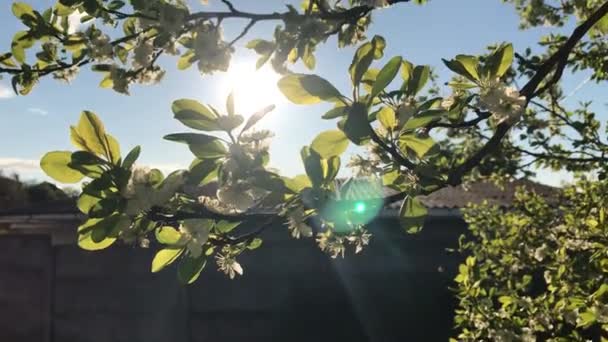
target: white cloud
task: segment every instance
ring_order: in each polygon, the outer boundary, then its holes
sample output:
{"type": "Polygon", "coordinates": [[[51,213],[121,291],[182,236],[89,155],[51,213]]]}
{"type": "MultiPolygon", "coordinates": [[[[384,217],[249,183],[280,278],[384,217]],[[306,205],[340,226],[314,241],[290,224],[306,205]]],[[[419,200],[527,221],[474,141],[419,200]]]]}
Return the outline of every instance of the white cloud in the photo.
{"type": "Polygon", "coordinates": [[[29,172],[39,170],[39,161],[37,160],[26,159],[16,158],[0,158],[0,169],[6,170],[8,169],[12,170],[16,172],[20,170],[21,171],[25,171],[29,172]]]}
{"type": "Polygon", "coordinates": [[[40,115],[44,116],[48,115],[48,111],[45,110],[40,108],[35,107],[32,107],[27,109],[27,111],[31,113],[40,115]]]}
{"type": "Polygon", "coordinates": [[[0,84],[0,99],[6,99],[14,97],[15,95],[14,91],[5,85],[4,84],[0,84]]]}

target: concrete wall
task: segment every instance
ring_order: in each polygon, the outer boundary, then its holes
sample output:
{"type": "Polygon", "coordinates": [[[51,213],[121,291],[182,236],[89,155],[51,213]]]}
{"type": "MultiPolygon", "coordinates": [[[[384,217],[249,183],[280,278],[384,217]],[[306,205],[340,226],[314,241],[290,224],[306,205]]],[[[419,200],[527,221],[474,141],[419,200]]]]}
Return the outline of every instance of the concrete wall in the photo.
{"type": "Polygon", "coordinates": [[[446,341],[450,335],[455,301],[447,288],[455,275],[459,257],[446,254],[445,247],[456,247],[458,237],[464,230],[464,223],[457,218],[430,220],[421,234],[413,236],[405,235],[393,219],[375,222],[372,243],[362,254],[334,260],[321,253],[312,240],[290,240],[285,227],[279,226],[265,231],[263,247],[240,258],[245,271],[243,277],[231,281],[216,270],[214,259],[210,261],[196,284],[184,288],[177,283],[174,268],[152,275],[149,270],[153,254],[150,250],[120,247],[94,253],[83,251],[74,246],[51,246],[47,241],[30,237],[16,238],[0,237],[0,341],[45,341],[68,342],[126,341],[134,342],[276,341],[446,341]]]}

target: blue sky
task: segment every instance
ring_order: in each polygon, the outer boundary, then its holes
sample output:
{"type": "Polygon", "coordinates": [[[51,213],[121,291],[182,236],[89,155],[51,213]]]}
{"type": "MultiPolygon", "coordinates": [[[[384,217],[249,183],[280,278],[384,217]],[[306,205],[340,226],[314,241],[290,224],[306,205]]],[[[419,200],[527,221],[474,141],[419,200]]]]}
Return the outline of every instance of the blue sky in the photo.
{"type": "MultiPolygon", "coordinates": [[[[170,107],[172,101],[179,98],[193,98],[222,108],[227,90],[225,75],[202,76],[194,69],[180,72],[175,70],[176,58],[169,56],[160,61],[169,71],[160,86],[132,86],[131,96],[120,95],[112,91],[99,89],[100,75],[85,69],[70,86],[50,79],[43,79],[30,95],[23,97],[10,96],[8,79],[0,80],[0,168],[8,172],[18,172],[26,179],[47,179],[37,167],[37,162],[46,151],[71,149],[68,131],[69,126],[77,121],[81,110],[90,110],[98,114],[105,123],[108,131],[119,139],[124,152],[139,143],[143,149],[140,163],[166,169],[186,167],[193,158],[185,146],[162,140],[162,135],[188,130],[172,118],[170,107]]],[[[517,50],[535,46],[540,36],[548,31],[542,28],[523,31],[518,30],[518,17],[513,7],[498,0],[431,0],[426,6],[403,4],[377,11],[370,35],[381,34],[387,39],[386,58],[401,55],[416,64],[432,64],[443,82],[449,79],[450,74],[441,62],[441,58],[448,58],[460,53],[478,54],[482,52],[488,44],[505,41],[512,42],[517,50]]],[[[286,103],[284,99],[276,98],[277,109],[266,118],[262,126],[273,130],[276,134],[271,147],[271,163],[287,175],[301,173],[303,169],[299,157],[299,149],[308,143],[322,130],[335,128],[335,122],[321,120],[320,116],[329,108],[325,105],[301,106],[286,103]]],[[[323,76],[345,91],[349,88],[347,70],[354,48],[338,49],[334,39],[318,48],[316,73],[323,76]]],[[[596,99],[595,108],[603,122],[607,118],[605,100],[606,87],[587,83],[566,101],[574,104],[580,100],[596,99]]],[[[2,26],[0,37],[0,50],[9,50],[12,34],[23,27],[10,13],[11,1],[3,1],[0,5],[0,22],[2,26]]],[[[242,65],[253,65],[256,55],[241,47],[252,38],[270,38],[276,22],[258,24],[241,43],[234,61],[242,65]]],[[[284,1],[272,0],[258,1],[242,0],[233,2],[240,8],[257,12],[282,11],[284,1]]],[[[567,94],[573,91],[586,79],[587,74],[567,75],[564,85],[567,94]]],[[[225,33],[228,40],[235,36],[246,22],[234,20],[226,22],[225,33]]],[[[558,183],[566,176],[542,173],[539,180],[552,184],[558,183]]],[[[29,0],[30,4],[39,9],[49,7],[54,0],[29,0]]],[[[210,0],[212,9],[223,8],[219,0],[210,0]]],[[[569,32],[571,25],[563,29],[569,32]]]]}

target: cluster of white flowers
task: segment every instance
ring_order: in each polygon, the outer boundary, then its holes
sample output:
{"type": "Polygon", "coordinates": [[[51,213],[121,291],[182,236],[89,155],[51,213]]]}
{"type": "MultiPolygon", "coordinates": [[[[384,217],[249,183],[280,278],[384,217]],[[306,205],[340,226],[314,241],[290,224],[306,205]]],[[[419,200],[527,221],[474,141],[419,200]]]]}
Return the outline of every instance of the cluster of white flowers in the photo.
{"type": "Polygon", "coordinates": [[[213,224],[209,220],[197,219],[189,219],[183,221],[179,228],[181,235],[180,242],[177,244],[183,244],[187,249],[189,254],[194,258],[201,256],[203,251],[203,246],[208,240],[212,225],[213,224]]]}
{"type": "Polygon", "coordinates": [[[209,23],[201,25],[199,30],[195,33],[193,47],[195,54],[199,59],[198,64],[199,71],[204,74],[210,74],[218,70],[226,71],[230,65],[230,61],[233,50],[223,39],[221,29],[209,23]]]}
{"type": "Polygon", "coordinates": [[[135,82],[146,85],[150,85],[159,83],[165,75],[165,70],[164,70],[158,66],[147,68],[137,73],[135,78],[135,82]]]}
{"type": "Polygon", "coordinates": [[[234,257],[230,256],[230,254],[219,253],[215,256],[217,265],[219,270],[223,272],[231,278],[229,279],[235,279],[236,274],[241,275],[243,274],[243,270],[241,266],[234,257]]]}
{"type": "Polygon", "coordinates": [[[325,232],[318,234],[316,240],[318,244],[320,249],[324,252],[328,253],[334,260],[338,256],[344,257],[345,249],[346,249],[345,242],[345,238],[342,236],[336,235],[329,230],[325,232]]]}
{"type": "Polygon", "coordinates": [[[133,50],[133,57],[132,66],[136,69],[148,67],[153,59],[154,47],[151,39],[140,39],[137,43],[136,47],[133,50]]]}
{"type": "Polygon", "coordinates": [[[359,228],[354,232],[350,235],[346,237],[347,241],[351,244],[355,246],[355,253],[357,254],[361,252],[363,250],[364,246],[368,246],[371,236],[371,234],[366,230],[362,228],[359,228]]]}
{"type": "Polygon", "coordinates": [[[351,168],[355,176],[360,177],[377,176],[383,172],[380,159],[377,154],[372,153],[368,152],[366,156],[356,155],[352,156],[348,164],[347,163],[347,167],[351,168]]]}
{"type": "Polygon", "coordinates": [[[134,167],[131,172],[131,176],[126,186],[121,191],[121,195],[128,200],[125,212],[127,215],[134,216],[155,206],[161,205],[167,202],[185,182],[185,174],[182,172],[175,173],[167,177],[160,186],[154,186],[153,181],[152,170],[146,167],[134,167]]]}
{"type": "Polygon", "coordinates": [[[69,83],[76,78],[77,74],[79,73],[80,69],[77,65],[75,65],[69,68],[59,70],[53,73],[53,78],[64,82],[69,83]]]}
{"type": "Polygon", "coordinates": [[[519,91],[514,87],[508,86],[499,79],[493,79],[482,83],[480,94],[479,103],[480,107],[484,108],[492,113],[495,119],[499,122],[507,121],[512,122],[516,122],[524,112],[527,101],[525,97],[520,95],[519,91]]]}
{"type": "Polygon", "coordinates": [[[145,18],[138,18],[137,24],[139,28],[144,30],[153,27],[161,27],[165,32],[176,33],[181,29],[185,22],[187,15],[186,6],[184,2],[180,1],[173,4],[157,0],[149,0],[141,3],[141,5],[136,8],[144,15],[152,18],[156,18],[156,20],[145,18]]]}
{"type": "Polygon", "coordinates": [[[87,43],[87,47],[89,51],[89,57],[93,60],[97,62],[102,62],[113,59],[113,48],[110,37],[98,30],[92,27],[87,30],[87,35],[88,39],[87,43]]]}
{"type": "Polygon", "coordinates": [[[238,212],[245,212],[256,204],[256,195],[254,189],[252,189],[250,185],[244,182],[236,182],[234,183],[229,183],[218,189],[217,194],[219,201],[231,207],[238,212]]]}
{"type": "Polygon", "coordinates": [[[286,224],[291,232],[291,237],[298,239],[303,236],[304,237],[312,237],[312,229],[306,222],[306,216],[303,207],[298,207],[297,209],[290,211],[288,215],[286,224]]]}
{"type": "Polygon", "coordinates": [[[330,230],[317,234],[316,240],[321,250],[329,254],[333,258],[337,258],[337,256],[344,257],[347,243],[348,244],[355,246],[355,253],[358,254],[363,250],[364,246],[368,245],[371,237],[371,234],[361,226],[359,226],[350,233],[346,235],[336,234],[330,230]]]}

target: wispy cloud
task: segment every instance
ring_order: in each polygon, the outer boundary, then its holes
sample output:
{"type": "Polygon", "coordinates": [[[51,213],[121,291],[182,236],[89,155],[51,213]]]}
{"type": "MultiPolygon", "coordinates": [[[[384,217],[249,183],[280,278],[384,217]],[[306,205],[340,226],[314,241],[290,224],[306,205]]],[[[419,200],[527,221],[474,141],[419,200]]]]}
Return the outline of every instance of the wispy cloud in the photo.
{"type": "Polygon", "coordinates": [[[44,116],[48,115],[48,111],[41,108],[33,107],[29,108],[26,110],[31,113],[40,115],[44,116]]]}
{"type": "Polygon", "coordinates": [[[39,161],[37,160],[16,158],[0,158],[0,169],[5,169],[3,170],[9,169],[15,172],[24,171],[29,172],[39,170],[39,161]]]}
{"type": "Polygon", "coordinates": [[[5,85],[4,84],[0,84],[0,99],[6,99],[14,97],[15,95],[14,91],[5,85]]]}

